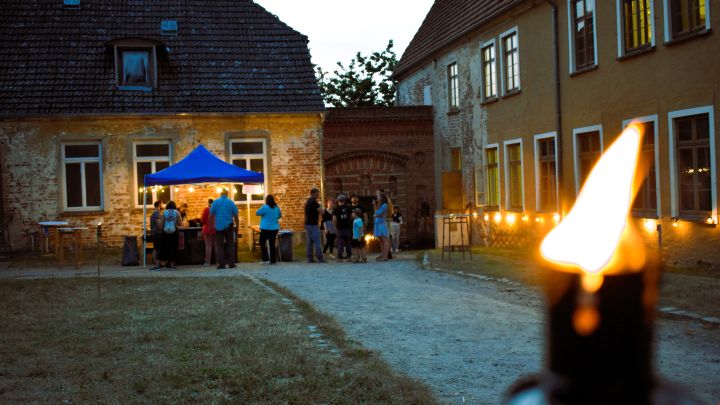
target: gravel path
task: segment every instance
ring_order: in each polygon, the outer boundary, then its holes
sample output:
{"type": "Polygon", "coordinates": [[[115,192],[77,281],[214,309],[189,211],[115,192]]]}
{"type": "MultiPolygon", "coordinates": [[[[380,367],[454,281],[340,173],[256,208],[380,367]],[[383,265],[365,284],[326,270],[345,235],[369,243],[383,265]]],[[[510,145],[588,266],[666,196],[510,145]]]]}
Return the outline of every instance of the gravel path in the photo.
{"type": "MultiPolygon", "coordinates": [[[[268,279],[286,287],[337,320],[351,338],[378,352],[396,369],[428,384],[443,402],[453,403],[499,404],[503,393],[517,378],[541,370],[543,339],[543,303],[537,292],[504,280],[470,278],[420,269],[411,255],[386,263],[309,265],[302,263],[285,263],[271,267],[243,263],[235,270],[217,270],[198,267],[181,267],[179,271],[151,272],[137,268],[103,266],[103,277],[241,277],[247,274],[268,279]]],[[[686,386],[704,404],[720,404],[720,329],[718,325],[667,314],[658,324],[657,365],[662,376],[686,386]]],[[[12,269],[0,263],[0,279],[23,279],[65,277],[95,277],[95,267],[86,265],[81,271],[66,269],[12,269]]],[[[708,309],[718,309],[718,302],[708,302],[708,309]]]]}
{"type": "MultiPolygon", "coordinates": [[[[427,383],[442,401],[452,403],[499,404],[503,393],[517,378],[541,370],[543,339],[543,304],[537,292],[500,282],[472,279],[420,269],[412,259],[365,265],[335,264],[309,266],[302,264],[285,265],[264,269],[255,275],[283,285],[336,319],[345,329],[349,337],[378,352],[396,369],[427,383]]],[[[720,329],[715,325],[684,319],[663,319],[658,326],[658,369],[664,377],[687,386],[702,403],[715,404],[720,398],[720,329]]]]}

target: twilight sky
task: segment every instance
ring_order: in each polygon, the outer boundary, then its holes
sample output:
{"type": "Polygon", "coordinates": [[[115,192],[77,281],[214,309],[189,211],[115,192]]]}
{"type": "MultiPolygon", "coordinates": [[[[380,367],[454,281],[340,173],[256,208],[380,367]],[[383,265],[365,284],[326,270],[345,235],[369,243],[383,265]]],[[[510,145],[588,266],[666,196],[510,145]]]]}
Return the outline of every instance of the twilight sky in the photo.
{"type": "Polygon", "coordinates": [[[393,39],[395,43],[394,49],[399,59],[431,7],[433,0],[254,0],[296,30],[309,37],[311,54],[314,63],[322,66],[324,70],[332,72],[338,60],[346,64],[359,51],[365,54],[384,49],[389,39],[393,39]]]}

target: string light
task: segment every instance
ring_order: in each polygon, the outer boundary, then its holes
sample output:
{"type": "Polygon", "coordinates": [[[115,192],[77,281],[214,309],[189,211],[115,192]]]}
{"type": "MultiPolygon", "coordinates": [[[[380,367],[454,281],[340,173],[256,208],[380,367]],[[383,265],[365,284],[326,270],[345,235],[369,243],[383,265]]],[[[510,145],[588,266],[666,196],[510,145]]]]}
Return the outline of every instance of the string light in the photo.
{"type": "Polygon", "coordinates": [[[529,217],[527,215],[523,215],[522,217],[522,221],[524,222],[528,222],[529,221],[529,217]]]}
{"type": "Polygon", "coordinates": [[[190,186],[188,190],[188,191],[192,193],[192,192],[196,191],[195,190],[193,186],[190,186]]]}
{"type": "Polygon", "coordinates": [[[560,222],[560,215],[559,213],[555,213],[554,215],[553,213],[553,221],[556,225],[557,224],[560,222]]]}
{"type": "Polygon", "coordinates": [[[488,222],[490,218],[489,215],[490,214],[485,214],[484,217],[484,221],[487,222],[488,222]]]}
{"type": "Polygon", "coordinates": [[[498,212],[494,214],[494,220],[498,225],[502,220],[502,215],[498,212]]]}
{"type": "Polygon", "coordinates": [[[507,214],[505,219],[508,224],[512,226],[513,225],[515,224],[517,219],[517,216],[518,215],[510,213],[512,214],[507,214]]]}
{"type": "Polygon", "coordinates": [[[652,219],[644,219],[643,222],[644,228],[649,232],[654,232],[656,229],[656,221],[652,219]]]}

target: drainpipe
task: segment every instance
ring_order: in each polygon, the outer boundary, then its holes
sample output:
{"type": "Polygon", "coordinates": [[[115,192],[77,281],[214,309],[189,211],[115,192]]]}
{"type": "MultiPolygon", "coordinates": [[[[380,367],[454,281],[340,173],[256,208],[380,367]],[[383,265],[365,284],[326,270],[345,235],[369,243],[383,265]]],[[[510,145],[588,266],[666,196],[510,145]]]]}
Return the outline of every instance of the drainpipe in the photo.
{"type": "Polygon", "coordinates": [[[567,199],[564,192],[563,171],[563,142],[562,119],[561,89],[560,70],[559,39],[559,14],[557,2],[553,0],[545,0],[545,2],[551,6],[552,10],[553,40],[553,52],[554,62],[553,71],[555,83],[556,129],[556,151],[557,149],[556,164],[558,191],[561,216],[565,211],[567,199]]]}

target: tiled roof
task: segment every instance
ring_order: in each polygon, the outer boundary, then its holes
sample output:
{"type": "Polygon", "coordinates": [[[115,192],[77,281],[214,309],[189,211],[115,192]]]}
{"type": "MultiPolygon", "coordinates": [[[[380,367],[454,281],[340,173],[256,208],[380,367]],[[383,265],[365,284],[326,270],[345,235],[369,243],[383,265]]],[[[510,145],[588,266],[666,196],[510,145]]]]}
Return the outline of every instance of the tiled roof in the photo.
{"type": "Polygon", "coordinates": [[[82,0],[79,9],[64,9],[63,0],[3,0],[0,9],[0,115],[33,115],[105,113],[227,113],[310,112],[325,111],[311,62],[306,37],[281,22],[278,18],[250,0],[82,0]],[[110,41],[124,37],[140,37],[162,42],[158,49],[158,87],[149,92],[117,89],[114,68],[114,57],[110,41]],[[160,27],[163,20],[177,20],[178,32],[175,36],[161,35],[160,27]]]}
{"type": "Polygon", "coordinates": [[[402,56],[394,72],[394,77],[398,79],[411,72],[421,64],[429,59],[437,51],[473,31],[479,28],[490,20],[524,0],[435,0],[435,1],[422,24],[402,56]]]}

